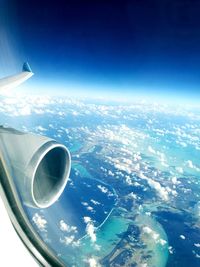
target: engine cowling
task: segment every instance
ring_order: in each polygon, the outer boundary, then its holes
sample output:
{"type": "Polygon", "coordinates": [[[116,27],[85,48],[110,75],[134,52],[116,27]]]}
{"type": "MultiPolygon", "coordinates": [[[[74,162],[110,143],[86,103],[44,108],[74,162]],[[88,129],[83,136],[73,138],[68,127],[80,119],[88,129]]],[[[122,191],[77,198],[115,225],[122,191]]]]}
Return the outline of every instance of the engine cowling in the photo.
{"type": "Polygon", "coordinates": [[[50,138],[30,133],[26,133],[10,128],[0,127],[0,147],[1,151],[6,157],[10,165],[9,167],[12,173],[12,176],[23,202],[31,207],[46,208],[53,204],[61,195],[67,183],[71,167],[71,159],[69,151],[65,146],[50,138]]]}

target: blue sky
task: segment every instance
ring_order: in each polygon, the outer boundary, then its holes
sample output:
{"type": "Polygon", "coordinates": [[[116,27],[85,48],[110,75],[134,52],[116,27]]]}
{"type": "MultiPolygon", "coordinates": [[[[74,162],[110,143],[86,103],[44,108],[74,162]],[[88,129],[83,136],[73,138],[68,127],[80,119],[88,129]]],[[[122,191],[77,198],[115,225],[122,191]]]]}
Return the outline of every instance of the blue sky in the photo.
{"type": "Polygon", "coordinates": [[[4,7],[4,22],[2,27],[5,32],[2,38],[7,40],[3,43],[9,46],[9,52],[4,48],[4,55],[2,62],[11,53],[16,67],[20,68],[23,61],[29,61],[36,75],[29,83],[30,88],[36,91],[55,90],[61,90],[67,94],[69,89],[74,92],[82,92],[86,91],[96,95],[109,94],[120,94],[130,96],[143,95],[190,99],[197,99],[200,95],[200,19],[199,15],[200,5],[199,1],[192,2],[187,0],[177,1],[168,0],[138,1],[130,0],[116,1],[112,0],[102,1],[78,1],[67,1],[61,0],[55,1],[10,0],[1,2],[4,7]]]}

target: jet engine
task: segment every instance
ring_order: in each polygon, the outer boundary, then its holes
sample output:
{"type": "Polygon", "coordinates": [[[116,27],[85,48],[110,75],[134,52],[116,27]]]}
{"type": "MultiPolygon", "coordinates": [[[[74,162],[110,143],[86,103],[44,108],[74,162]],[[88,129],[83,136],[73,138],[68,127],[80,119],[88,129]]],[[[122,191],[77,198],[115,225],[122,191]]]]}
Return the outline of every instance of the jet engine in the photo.
{"type": "Polygon", "coordinates": [[[71,160],[69,151],[65,146],[50,138],[30,133],[21,132],[12,128],[7,128],[0,126],[0,150],[6,158],[6,162],[9,162],[10,166],[7,166],[11,171],[13,179],[17,189],[20,193],[21,198],[25,204],[32,207],[43,208],[49,207],[51,205],[59,198],[65,187],[69,176],[71,165],[71,160]]]}
{"type": "MultiPolygon", "coordinates": [[[[39,263],[40,266],[46,266],[63,267],[65,266],[61,260],[47,245],[38,234],[30,219],[30,215],[23,204],[36,208],[46,208],[53,204],[59,197],[62,193],[66,185],[69,176],[71,165],[71,160],[69,152],[65,146],[50,138],[30,133],[21,132],[12,128],[0,126],[0,195],[13,225],[20,238],[31,253],[39,263]]],[[[23,63],[22,71],[18,74],[6,77],[0,79],[0,93],[1,93],[19,85],[31,77],[33,73],[28,63],[23,63]]]]}

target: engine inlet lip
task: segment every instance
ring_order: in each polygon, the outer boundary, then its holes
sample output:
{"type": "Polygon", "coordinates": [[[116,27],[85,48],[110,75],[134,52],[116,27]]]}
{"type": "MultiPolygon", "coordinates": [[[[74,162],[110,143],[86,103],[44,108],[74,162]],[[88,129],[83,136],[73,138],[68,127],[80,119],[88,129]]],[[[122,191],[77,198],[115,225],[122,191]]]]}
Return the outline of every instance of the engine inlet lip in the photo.
{"type": "Polygon", "coordinates": [[[29,186],[27,183],[27,187],[31,188],[31,198],[28,203],[32,203],[33,207],[43,208],[47,208],[50,206],[59,198],[63,191],[66,185],[69,178],[70,171],[71,167],[71,159],[70,154],[68,150],[64,145],[60,144],[53,140],[51,140],[46,143],[40,147],[38,151],[35,153],[28,165],[27,171],[27,175],[32,179],[28,179],[29,183],[29,186]],[[43,159],[51,150],[56,149],[54,148],[59,148],[63,150],[66,154],[67,160],[66,162],[67,166],[65,166],[65,171],[62,177],[62,182],[60,183],[60,187],[58,191],[56,192],[55,196],[51,197],[47,202],[42,203],[37,201],[35,197],[34,190],[34,181],[36,173],[37,170],[39,165],[43,159]]]}

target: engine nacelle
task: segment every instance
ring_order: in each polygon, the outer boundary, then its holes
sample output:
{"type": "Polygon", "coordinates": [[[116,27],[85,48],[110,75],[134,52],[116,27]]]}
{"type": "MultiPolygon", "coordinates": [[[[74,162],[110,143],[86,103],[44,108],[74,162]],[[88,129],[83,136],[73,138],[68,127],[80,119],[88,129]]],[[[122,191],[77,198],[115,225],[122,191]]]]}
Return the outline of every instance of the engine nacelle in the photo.
{"type": "Polygon", "coordinates": [[[56,201],[62,193],[67,183],[71,166],[71,159],[69,151],[64,145],[60,144],[54,140],[47,137],[34,134],[21,132],[12,128],[0,127],[0,149],[7,159],[10,164],[9,168],[11,169],[12,175],[17,188],[19,191],[23,202],[31,207],[44,208],[48,207],[56,201]]]}

